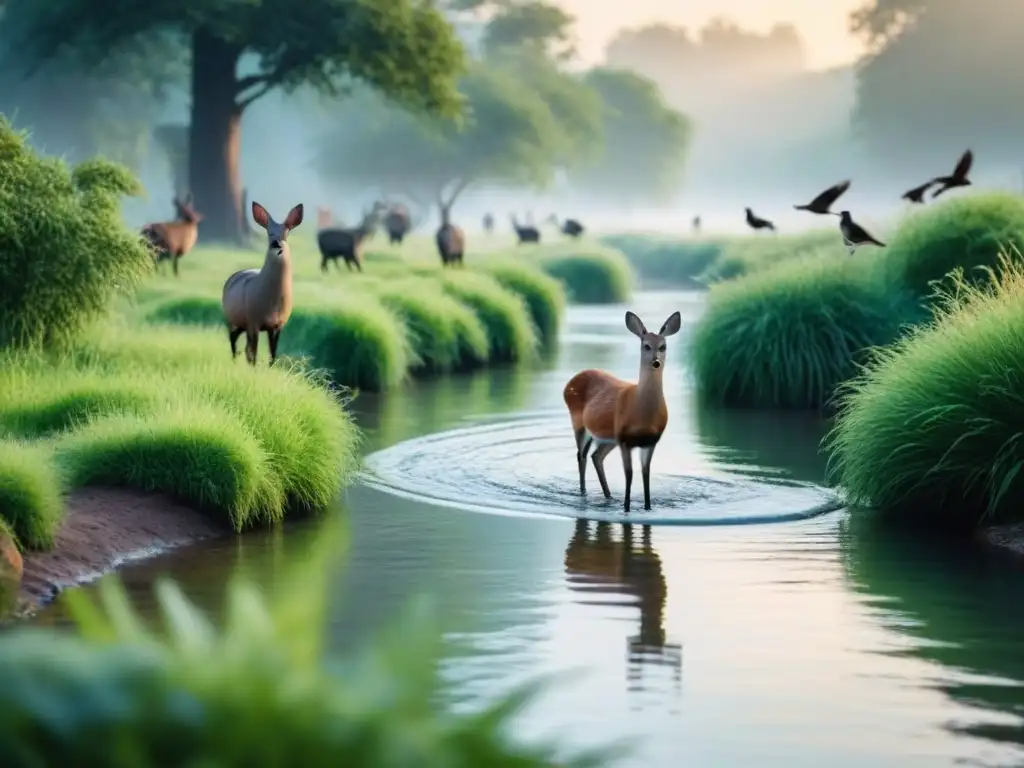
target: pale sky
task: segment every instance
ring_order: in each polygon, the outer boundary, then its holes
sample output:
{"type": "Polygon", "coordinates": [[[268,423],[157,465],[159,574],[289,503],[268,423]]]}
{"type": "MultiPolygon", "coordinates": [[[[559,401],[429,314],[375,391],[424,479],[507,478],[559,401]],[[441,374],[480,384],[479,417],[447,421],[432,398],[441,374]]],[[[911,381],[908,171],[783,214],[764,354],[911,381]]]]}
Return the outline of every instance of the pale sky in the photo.
{"type": "Polygon", "coordinates": [[[596,63],[602,59],[604,47],[621,26],[635,27],[657,22],[664,22],[696,30],[716,16],[723,16],[735,21],[742,27],[762,32],[781,22],[793,23],[804,40],[808,66],[813,69],[822,69],[851,62],[861,53],[861,43],[847,32],[848,16],[851,11],[865,4],[865,0],[552,0],[576,17],[580,54],[587,63],[596,63]]]}

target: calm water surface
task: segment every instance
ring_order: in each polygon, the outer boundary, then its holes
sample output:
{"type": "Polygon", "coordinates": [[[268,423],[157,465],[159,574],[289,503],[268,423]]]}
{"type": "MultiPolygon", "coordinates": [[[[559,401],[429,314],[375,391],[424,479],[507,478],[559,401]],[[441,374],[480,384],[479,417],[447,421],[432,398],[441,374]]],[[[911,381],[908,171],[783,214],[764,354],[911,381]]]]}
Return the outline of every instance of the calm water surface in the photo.
{"type": "MultiPolygon", "coordinates": [[[[426,591],[438,599],[453,639],[445,668],[461,703],[469,704],[540,673],[574,671],[574,675],[525,714],[520,727],[530,735],[553,734],[585,746],[624,736],[634,741],[634,766],[1024,766],[1024,575],[1009,562],[851,530],[842,511],[789,521],[745,525],[623,526],[546,518],[532,511],[613,516],[621,502],[622,473],[616,453],[606,463],[615,501],[609,506],[594,496],[585,506],[572,492],[576,484],[575,449],[559,395],[568,377],[582,367],[603,367],[627,377],[636,373],[636,343],[622,325],[623,308],[572,308],[560,354],[538,371],[491,371],[474,377],[419,383],[399,396],[357,399],[358,420],[367,432],[374,476],[347,492],[343,511],[351,521],[351,558],[335,589],[329,633],[340,650],[388,622],[413,597],[426,591]]],[[[801,418],[702,411],[694,406],[681,347],[702,303],[700,294],[648,293],[632,304],[652,327],[678,307],[687,321],[670,344],[666,385],[671,425],[654,458],[652,481],[656,522],[780,515],[823,503],[824,460],[816,450],[824,427],[801,418]]],[[[129,568],[123,575],[140,607],[150,607],[150,583],[159,574],[173,574],[196,601],[215,610],[227,575],[239,568],[266,582],[306,551],[316,526],[208,544],[129,568]]],[[[41,623],[63,620],[59,604],[39,617],[41,623]]]]}

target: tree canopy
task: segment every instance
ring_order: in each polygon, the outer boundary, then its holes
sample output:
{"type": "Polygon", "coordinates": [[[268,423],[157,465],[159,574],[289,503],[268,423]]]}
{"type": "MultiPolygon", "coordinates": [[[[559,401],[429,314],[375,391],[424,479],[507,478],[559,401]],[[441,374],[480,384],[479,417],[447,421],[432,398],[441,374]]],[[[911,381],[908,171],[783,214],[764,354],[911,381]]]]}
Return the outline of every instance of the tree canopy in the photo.
{"type": "Polygon", "coordinates": [[[876,51],[859,67],[854,126],[872,156],[891,170],[938,173],[954,163],[959,153],[970,146],[991,160],[1019,164],[1019,140],[1017,127],[1024,121],[1024,103],[1020,100],[1019,73],[1024,65],[1024,48],[1020,44],[1019,30],[1024,22],[1024,5],[996,0],[979,0],[969,3],[946,0],[874,0],[852,17],[852,27],[874,45],[876,51]]]}
{"type": "MultiPolygon", "coordinates": [[[[342,122],[322,139],[316,164],[324,178],[339,183],[374,187],[386,195],[402,193],[450,205],[462,190],[471,183],[497,182],[541,187],[550,182],[558,161],[573,156],[572,128],[587,123],[576,107],[591,108],[596,122],[597,104],[576,97],[566,83],[525,82],[512,67],[474,63],[459,85],[467,107],[466,120],[434,119],[404,111],[367,92],[349,107],[355,118],[342,122]],[[544,93],[554,95],[552,107],[545,101],[544,93]]],[[[545,73],[553,82],[557,76],[550,71],[545,73]]]]}
{"type": "Polygon", "coordinates": [[[603,106],[602,134],[603,139],[600,157],[596,163],[569,170],[573,186],[595,198],[610,201],[628,199],[634,202],[654,203],[667,199],[681,185],[692,128],[687,118],[666,105],[656,84],[650,79],[627,70],[597,67],[586,75],[584,82],[600,96],[603,106]]]}
{"type": "Polygon", "coordinates": [[[558,60],[567,60],[575,54],[572,29],[574,18],[558,6],[538,0],[527,0],[523,2],[506,5],[499,10],[487,26],[483,39],[483,47],[489,55],[506,49],[525,50],[543,57],[552,57],[558,60]]]}

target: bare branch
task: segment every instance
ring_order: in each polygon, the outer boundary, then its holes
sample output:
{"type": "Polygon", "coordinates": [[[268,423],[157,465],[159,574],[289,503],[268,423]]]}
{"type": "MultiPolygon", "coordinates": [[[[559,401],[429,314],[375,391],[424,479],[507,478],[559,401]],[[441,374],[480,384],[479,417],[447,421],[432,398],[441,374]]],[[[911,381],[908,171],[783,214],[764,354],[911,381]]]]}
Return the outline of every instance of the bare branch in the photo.
{"type": "Polygon", "coordinates": [[[473,181],[471,178],[463,178],[457,180],[450,194],[445,207],[450,209],[458,197],[473,181]]]}
{"type": "Polygon", "coordinates": [[[270,80],[270,76],[266,74],[253,75],[240,78],[236,81],[235,90],[236,95],[240,95],[245,91],[251,88],[265,84],[270,80]]]}
{"type": "Polygon", "coordinates": [[[245,98],[236,100],[236,105],[239,111],[243,111],[254,102],[266,94],[276,86],[275,82],[268,78],[262,84],[258,86],[245,98]]]}

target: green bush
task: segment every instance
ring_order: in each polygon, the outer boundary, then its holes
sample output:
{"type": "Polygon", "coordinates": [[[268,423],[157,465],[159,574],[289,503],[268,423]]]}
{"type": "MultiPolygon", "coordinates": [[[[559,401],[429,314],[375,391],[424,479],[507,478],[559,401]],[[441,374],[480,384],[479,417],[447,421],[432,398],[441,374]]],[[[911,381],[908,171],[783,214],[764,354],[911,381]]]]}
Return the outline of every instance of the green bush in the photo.
{"type": "Polygon", "coordinates": [[[673,238],[638,235],[614,235],[602,238],[601,242],[622,252],[641,278],[661,283],[690,284],[722,255],[730,240],[722,238],[711,239],[697,238],[673,238]]]}
{"type": "Polygon", "coordinates": [[[19,444],[13,441],[0,441],[0,535],[7,527],[23,547],[39,549],[51,547],[63,514],[62,480],[51,459],[50,451],[44,447],[19,444]]]}
{"type": "Polygon", "coordinates": [[[101,160],[91,160],[70,171],[60,159],[38,157],[4,117],[0,116],[0,285],[0,346],[31,345],[66,346],[108,309],[111,298],[119,292],[129,294],[152,269],[152,258],[138,235],[125,228],[119,212],[120,197],[142,190],[127,170],[101,160]]]}
{"type": "Polygon", "coordinates": [[[863,261],[808,258],[784,262],[746,277],[712,287],[705,312],[697,324],[689,346],[698,392],[707,403],[726,406],[766,408],[816,409],[826,405],[839,384],[851,378],[870,347],[891,342],[898,334],[902,324],[914,318],[909,300],[886,287],[863,261]]]}
{"type": "Polygon", "coordinates": [[[479,318],[488,335],[491,362],[500,363],[517,362],[531,359],[536,352],[538,340],[528,307],[519,295],[506,290],[495,280],[482,272],[452,270],[443,277],[444,288],[451,295],[472,308],[479,318]]]}
{"type": "Polygon", "coordinates": [[[557,341],[566,302],[565,294],[559,282],[538,270],[525,265],[507,262],[489,264],[486,271],[504,288],[521,296],[526,303],[532,317],[538,339],[544,348],[551,349],[557,341]]]}
{"type": "Polygon", "coordinates": [[[922,298],[932,293],[931,283],[942,279],[956,268],[964,268],[966,280],[984,279],[984,272],[975,272],[974,267],[995,267],[1002,253],[1010,251],[1020,254],[1024,249],[1024,197],[1007,193],[990,193],[953,198],[927,208],[911,217],[900,226],[886,249],[887,278],[894,284],[902,284],[922,298]]]}
{"type": "Polygon", "coordinates": [[[878,350],[866,371],[844,388],[838,421],[827,442],[833,476],[841,484],[852,502],[876,510],[881,516],[936,527],[963,527],[1024,520],[1024,442],[1024,268],[1004,260],[999,274],[989,271],[989,283],[974,285],[954,271],[949,288],[935,308],[935,318],[889,348],[878,350]]]}
{"type": "Polygon", "coordinates": [[[289,511],[313,512],[329,506],[357,467],[358,433],[338,399],[315,375],[284,364],[274,369],[234,365],[226,355],[223,334],[176,327],[126,327],[113,325],[88,334],[77,349],[67,354],[29,355],[8,352],[0,362],[0,430],[23,443],[0,442],[0,479],[1,487],[11,487],[10,503],[0,505],[24,546],[46,549],[61,518],[60,496],[65,489],[100,484],[163,492],[219,516],[236,530],[280,519],[289,511]]]}
{"type": "Polygon", "coordinates": [[[535,683],[472,714],[456,715],[440,709],[439,631],[413,613],[343,666],[324,655],[328,551],[322,543],[338,537],[321,536],[319,550],[311,553],[310,566],[284,578],[284,587],[268,598],[239,578],[229,584],[223,628],[217,629],[171,582],[158,583],[157,594],[164,632],[154,635],[131,607],[125,590],[109,577],[101,584],[99,604],[81,590],[65,596],[78,629],[75,636],[55,630],[23,629],[0,635],[0,763],[10,768],[46,765],[100,765],[112,768],[154,768],[167,765],[259,768],[289,764],[314,768],[343,765],[379,768],[474,766],[597,768],[618,755],[609,750],[563,758],[562,744],[526,745],[511,737],[511,718],[539,691],[535,683]]]}
{"type": "Polygon", "coordinates": [[[837,227],[835,230],[814,230],[790,235],[748,236],[733,238],[723,242],[717,256],[697,277],[700,282],[708,284],[729,280],[769,268],[783,261],[811,256],[817,254],[824,258],[839,259],[848,255],[837,227]]]}
{"type": "Polygon", "coordinates": [[[563,284],[570,300],[579,303],[605,304],[625,302],[630,296],[633,283],[633,272],[623,253],[609,249],[596,249],[584,252],[556,249],[551,253],[542,256],[539,263],[542,270],[563,284]]]}

